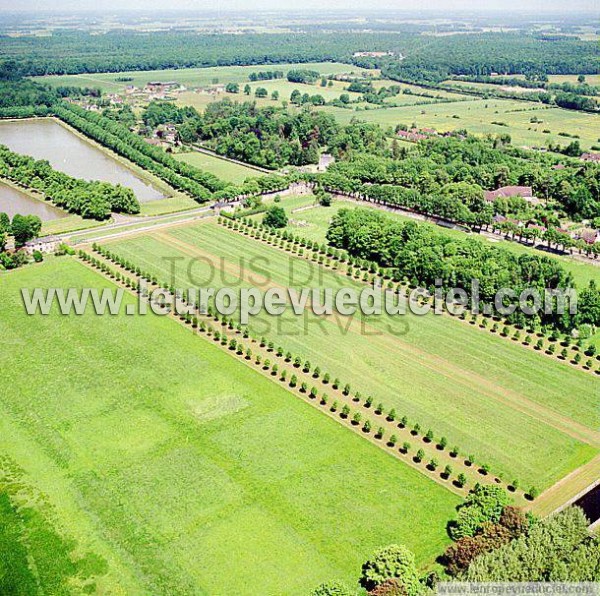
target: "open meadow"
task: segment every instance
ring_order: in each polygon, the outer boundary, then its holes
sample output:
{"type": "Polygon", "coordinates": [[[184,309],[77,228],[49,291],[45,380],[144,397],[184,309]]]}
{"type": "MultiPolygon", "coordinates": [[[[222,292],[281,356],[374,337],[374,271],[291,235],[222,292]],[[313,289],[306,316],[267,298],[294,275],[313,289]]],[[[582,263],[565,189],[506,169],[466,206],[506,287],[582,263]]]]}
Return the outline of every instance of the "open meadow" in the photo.
{"type": "MultiPolygon", "coordinates": [[[[344,317],[319,317],[308,311],[297,317],[289,312],[275,320],[262,313],[250,322],[257,335],[263,335],[342,380],[351,384],[353,390],[369,395],[408,418],[459,446],[463,455],[474,454],[478,462],[490,464],[494,473],[510,481],[514,478],[525,484],[545,488],[594,456],[600,446],[597,382],[596,378],[445,316],[367,317],[361,320],[344,317]]],[[[201,223],[137,236],[109,243],[111,249],[162,279],[169,279],[172,265],[168,258],[179,258],[172,283],[177,287],[230,285],[274,287],[362,287],[355,282],[212,223],[201,223]]]]}
{"type": "Polygon", "coordinates": [[[406,543],[415,553],[421,569],[429,566],[448,542],[445,527],[459,498],[351,432],[207,340],[162,316],[125,316],[124,307],[136,303],[133,296],[126,295],[119,316],[61,316],[54,308],[49,316],[26,316],[20,299],[21,287],[115,288],[112,283],[71,258],[65,257],[4,274],[0,289],[3,316],[0,320],[0,367],[4,373],[0,397],[0,540],[8,530],[20,547],[12,553],[12,570],[20,585],[39,586],[46,593],[83,592],[143,594],[305,594],[320,582],[335,576],[353,585],[364,559],[377,547],[394,542],[406,543]]]}
{"type": "Polygon", "coordinates": [[[211,173],[223,180],[237,184],[243,183],[246,178],[260,176],[264,174],[257,169],[206,153],[192,151],[190,152],[173,154],[174,158],[211,173]]]}
{"type": "Polygon", "coordinates": [[[314,70],[324,75],[347,73],[353,72],[359,74],[361,69],[353,65],[334,62],[322,62],[318,63],[269,64],[254,66],[234,66],[137,71],[112,73],[89,73],[78,75],[55,75],[40,77],[35,77],[37,81],[56,86],[75,86],[99,88],[106,93],[122,92],[129,85],[142,87],[151,81],[174,81],[186,87],[197,87],[231,83],[246,83],[251,73],[272,70],[280,70],[286,73],[290,70],[296,68],[314,70]],[[129,79],[124,81],[119,79],[129,79]]]}
{"type": "Polygon", "coordinates": [[[598,142],[600,135],[600,116],[523,101],[498,99],[474,99],[466,101],[418,106],[406,106],[383,109],[348,110],[331,106],[320,108],[334,115],[342,123],[348,123],[353,118],[394,127],[399,124],[410,126],[414,123],[418,128],[431,127],[441,132],[464,129],[474,134],[509,134],[516,146],[545,147],[549,142],[567,145],[572,139],[558,134],[562,132],[572,135],[577,134],[582,148],[587,149],[598,142]],[[535,123],[529,121],[534,117],[542,121],[535,123]]]}

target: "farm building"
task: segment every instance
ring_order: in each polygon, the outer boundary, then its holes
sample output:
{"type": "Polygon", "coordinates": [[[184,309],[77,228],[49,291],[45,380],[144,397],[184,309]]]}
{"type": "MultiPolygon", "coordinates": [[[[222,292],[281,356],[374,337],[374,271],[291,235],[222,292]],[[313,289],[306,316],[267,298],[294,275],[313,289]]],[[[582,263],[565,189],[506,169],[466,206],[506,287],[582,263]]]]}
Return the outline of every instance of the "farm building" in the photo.
{"type": "Polygon", "coordinates": [[[593,162],[600,162],[600,153],[583,153],[580,158],[582,161],[593,162]]]}
{"type": "Polygon", "coordinates": [[[325,153],[320,156],[319,161],[317,168],[318,171],[325,171],[331,164],[335,162],[335,158],[330,154],[325,153]]]}
{"type": "Polygon", "coordinates": [[[48,236],[46,237],[33,239],[25,243],[24,248],[28,254],[32,254],[36,251],[43,253],[54,253],[61,243],[61,239],[55,236],[48,236]]]}
{"type": "Polygon", "coordinates": [[[484,195],[485,201],[492,202],[497,199],[502,198],[521,197],[527,200],[533,200],[532,188],[528,186],[505,186],[492,191],[485,191],[484,195]]]}

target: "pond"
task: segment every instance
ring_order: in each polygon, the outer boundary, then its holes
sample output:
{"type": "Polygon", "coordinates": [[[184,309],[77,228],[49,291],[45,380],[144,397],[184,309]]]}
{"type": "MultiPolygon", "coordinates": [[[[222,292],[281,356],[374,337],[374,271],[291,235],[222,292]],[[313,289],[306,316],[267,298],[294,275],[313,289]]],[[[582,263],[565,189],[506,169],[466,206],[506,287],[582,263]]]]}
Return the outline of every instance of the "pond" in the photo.
{"type": "Polygon", "coordinates": [[[575,501],[574,505],[581,507],[592,525],[600,519],[600,482],[588,492],[575,501]]]}
{"type": "Polygon", "coordinates": [[[20,191],[0,182],[0,212],[4,212],[8,214],[11,219],[14,215],[18,213],[22,215],[37,215],[43,221],[48,221],[66,217],[68,213],[51,205],[50,203],[35,199],[20,191]]]}
{"type": "Polygon", "coordinates": [[[147,202],[164,198],[164,194],[139,177],[131,170],[91,143],[81,138],[57,122],[51,119],[32,119],[15,121],[0,121],[0,142],[16,152],[49,161],[54,168],[75,177],[90,180],[99,180],[131,188],[140,202],[147,202]]]}

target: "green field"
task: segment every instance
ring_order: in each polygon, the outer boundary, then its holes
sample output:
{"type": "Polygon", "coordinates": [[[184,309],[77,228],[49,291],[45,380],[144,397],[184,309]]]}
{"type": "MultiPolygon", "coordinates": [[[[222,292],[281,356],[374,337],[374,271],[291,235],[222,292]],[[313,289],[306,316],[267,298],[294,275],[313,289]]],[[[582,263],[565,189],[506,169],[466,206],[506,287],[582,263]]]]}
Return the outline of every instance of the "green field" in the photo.
{"type": "MultiPolygon", "coordinates": [[[[326,233],[331,219],[340,209],[361,207],[375,209],[377,208],[367,202],[359,204],[351,201],[335,200],[329,209],[314,205],[315,198],[311,196],[300,196],[296,197],[283,197],[281,205],[286,209],[290,222],[288,226],[289,230],[305,238],[322,243],[326,242],[326,233]],[[303,210],[294,213],[292,210],[313,205],[313,208],[303,210]]],[[[492,243],[516,254],[544,254],[560,262],[562,266],[572,274],[578,288],[585,287],[592,278],[600,285],[600,266],[586,263],[572,257],[551,254],[533,249],[517,242],[503,239],[502,236],[497,236],[497,240],[492,240],[482,235],[471,234],[469,237],[476,237],[482,241],[492,243]]],[[[458,239],[467,237],[465,233],[458,230],[449,229],[423,222],[423,225],[433,225],[437,233],[458,239]]],[[[399,213],[386,211],[387,215],[400,221],[416,221],[399,213]]],[[[253,219],[261,220],[263,215],[255,215],[253,219]]]]}
{"type": "Polygon", "coordinates": [[[174,158],[211,173],[223,180],[237,184],[243,183],[246,178],[251,177],[257,177],[263,175],[259,170],[249,167],[211,155],[204,153],[194,152],[174,154],[174,158]]]}
{"type": "Polygon", "coordinates": [[[407,106],[392,108],[354,111],[330,106],[319,108],[334,114],[341,124],[348,123],[353,117],[385,126],[394,126],[398,124],[405,124],[409,126],[414,123],[419,127],[432,127],[441,132],[459,129],[465,129],[474,134],[500,134],[509,133],[514,145],[531,147],[536,146],[543,147],[549,142],[565,145],[573,140],[566,137],[558,136],[560,132],[579,135],[581,147],[587,149],[598,142],[600,126],[600,115],[589,114],[515,100],[493,99],[474,99],[476,100],[420,106],[407,106]],[[530,123],[530,119],[535,116],[544,122],[534,124],[530,123]],[[492,124],[492,122],[504,122],[507,126],[492,124]],[[542,131],[547,129],[551,131],[548,135],[542,131]]]}
{"type": "Polygon", "coordinates": [[[0,540],[7,536],[20,548],[11,550],[13,574],[23,576],[20,588],[40,582],[45,593],[94,591],[115,594],[305,594],[318,582],[337,577],[352,584],[360,574],[360,565],[375,548],[393,542],[405,543],[415,552],[421,567],[431,563],[448,542],[444,526],[459,498],[348,430],[206,340],[166,318],[130,316],[25,316],[20,299],[20,287],[114,287],[107,280],[70,258],[56,259],[1,275],[0,364],[3,375],[0,399],[0,540]]]}
{"type": "MultiPolygon", "coordinates": [[[[365,394],[371,394],[389,408],[394,407],[424,428],[431,427],[438,436],[444,435],[466,454],[475,454],[479,462],[491,464],[494,471],[510,481],[516,477],[523,483],[546,487],[589,459],[600,447],[598,432],[600,404],[594,376],[547,358],[447,317],[368,317],[364,323],[342,317],[317,318],[311,312],[297,318],[289,312],[276,320],[260,314],[252,324],[258,335],[267,335],[292,352],[310,360],[365,394]]],[[[321,271],[307,262],[210,223],[204,223],[110,243],[111,248],[162,279],[168,279],[171,265],[165,258],[175,256],[182,259],[175,277],[178,287],[186,288],[192,283],[187,277],[185,263],[198,256],[213,262],[213,278],[206,261],[193,262],[194,285],[250,284],[250,276],[268,277],[267,285],[283,287],[337,287],[356,284],[335,274],[321,271]]]]}
{"type": "Polygon", "coordinates": [[[37,81],[56,86],[83,86],[99,88],[106,93],[113,93],[123,91],[127,85],[142,87],[150,81],[174,81],[184,86],[189,87],[209,86],[214,83],[225,84],[233,82],[246,82],[250,73],[271,70],[280,70],[286,73],[289,69],[304,68],[317,71],[324,75],[346,73],[360,73],[361,69],[353,65],[333,62],[324,63],[284,64],[249,66],[235,66],[138,71],[111,73],[99,73],[80,75],[55,75],[40,77],[35,77],[37,81]],[[119,78],[130,78],[133,80],[124,82],[115,80],[119,78]]]}

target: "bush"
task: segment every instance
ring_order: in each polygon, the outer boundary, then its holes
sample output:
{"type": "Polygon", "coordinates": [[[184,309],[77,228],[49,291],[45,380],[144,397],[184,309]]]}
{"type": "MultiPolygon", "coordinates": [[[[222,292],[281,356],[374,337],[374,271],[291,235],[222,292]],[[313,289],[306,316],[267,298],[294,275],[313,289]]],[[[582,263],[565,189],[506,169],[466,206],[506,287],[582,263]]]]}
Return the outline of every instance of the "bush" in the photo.
{"type": "Polygon", "coordinates": [[[325,583],[321,584],[316,588],[312,591],[311,596],[352,596],[352,592],[341,582],[337,581],[332,581],[325,583]]]}
{"type": "Polygon", "coordinates": [[[285,211],[282,206],[274,205],[267,210],[263,219],[263,225],[264,225],[270,228],[285,228],[288,224],[288,218],[285,211]]]}

